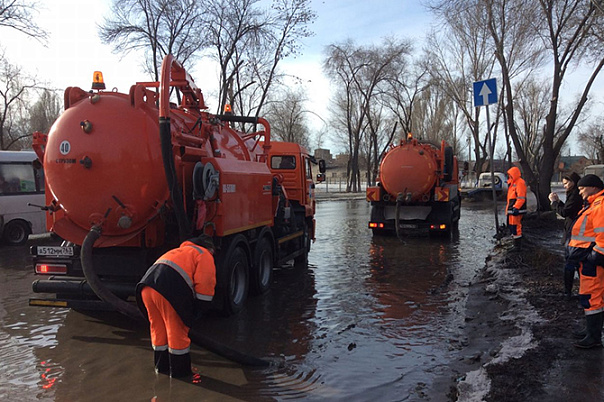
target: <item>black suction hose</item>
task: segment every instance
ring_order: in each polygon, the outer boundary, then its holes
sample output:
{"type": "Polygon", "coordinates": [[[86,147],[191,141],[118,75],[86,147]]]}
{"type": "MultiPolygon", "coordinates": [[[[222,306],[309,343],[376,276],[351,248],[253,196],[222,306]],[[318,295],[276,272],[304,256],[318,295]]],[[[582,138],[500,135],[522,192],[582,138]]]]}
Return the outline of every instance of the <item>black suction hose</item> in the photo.
{"type": "Polygon", "coordinates": [[[159,117],[159,128],[162,156],[163,163],[167,182],[169,189],[179,230],[179,236],[181,242],[190,237],[191,233],[191,226],[185,212],[181,189],[176,176],[174,160],[172,152],[171,131],[170,118],[159,117]]]}
{"type": "MultiPolygon", "coordinates": [[[[81,252],[81,262],[83,271],[86,279],[94,292],[100,299],[113,307],[120,313],[126,316],[141,322],[146,321],[141,312],[138,308],[114,295],[110,290],[105,287],[99,278],[94,269],[92,258],[92,250],[94,244],[101,234],[101,229],[97,226],[93,226],[83,242],[81,252]]],[[[271,365],[271,361],[258,358],[251,355],[245,354],[213,340],[207,337],[199,331],[191,329],[189,333],[189,337],[193,343],[218,355],[242,365],[253,367],[267,367],[271,365]]]]}
{"type": "Polygon", "coordinates": [[[85,238],[82,246],[80,259],[83,271],[86,279],[91,288],[100,299],[114,307],[117,311],[127,316],[136,320],[143,321],[144,317],[138,308],[124,300],[120,299],[104,286],[96,273],[93,266],[92,253],[93,246],[96,241],[101,235],[101,228],[94,225],[85,238]]]}
{"type": "Polygon", "coordinates": [[[251,355],[243,353],[211,339],[200,333],[202,332],[191,329],[189,333],[189,336],[192,342],[201,347],[227,359],[245,366],[254,367],[268,367],[277,364],[265,359],[261,359],[251,355]]]}

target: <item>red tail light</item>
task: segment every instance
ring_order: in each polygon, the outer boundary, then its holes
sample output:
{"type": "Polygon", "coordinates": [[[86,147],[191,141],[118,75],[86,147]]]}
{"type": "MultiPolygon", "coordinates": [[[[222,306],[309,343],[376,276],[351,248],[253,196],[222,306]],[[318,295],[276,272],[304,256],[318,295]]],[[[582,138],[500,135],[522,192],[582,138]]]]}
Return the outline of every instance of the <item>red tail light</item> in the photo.
{"type": "Polygon", "coordinates": [[[35,271],[36,273],[41,274],[67,274],[67,266],[63,264],[36,264],[35,271]]]}

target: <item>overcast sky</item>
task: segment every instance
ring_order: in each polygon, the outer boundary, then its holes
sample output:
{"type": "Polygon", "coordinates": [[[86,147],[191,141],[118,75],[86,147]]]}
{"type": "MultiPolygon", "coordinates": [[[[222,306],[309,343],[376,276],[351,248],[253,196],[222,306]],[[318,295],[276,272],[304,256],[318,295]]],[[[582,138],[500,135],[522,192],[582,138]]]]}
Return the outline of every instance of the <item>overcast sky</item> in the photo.
{"type": "MultiPolygon", "coordinates": [[[[102,71],[108,88],[116,87],[121,92],[127,92],[136,81],[145,81],[150,78],[142,73],[142,59],[133,54],[121,57],[112,53],[110,47],[102,44],[98,38],[97,25],[110,10],[110,0],[39,0],[41,6],[34,18],[38,24],[49,32],[50,36],[46,48],[34,40],[7,28],[0,28],[0,43],[13,63],[21,66],[59,90],[73,85],[89,90],[94,70],[102,71]]],[[[330,94],[329,83],[322,74],[321,63],[325,46],[351,38],[360,44],[377,43],[385,36],[395,35],[402,38],[413,39],[419,44],[429,28],[430,17],[418,0],[312,0],[312,7],[318,16],[311,28],[316,34],[304,42],[303,55],[295,59],[283,61],[282,68],[286,73],[301,77],[310,100],[309,109],[325,118],[330,94]]],[[[191,73],[196,83],[203,91],[210,110],[214,110],[217,81],[217,71],[207,60],[199,63],[191,73]]],[[[309,115],[313,129],[320,129],[324,123],[314,116],[309,115]]]]}

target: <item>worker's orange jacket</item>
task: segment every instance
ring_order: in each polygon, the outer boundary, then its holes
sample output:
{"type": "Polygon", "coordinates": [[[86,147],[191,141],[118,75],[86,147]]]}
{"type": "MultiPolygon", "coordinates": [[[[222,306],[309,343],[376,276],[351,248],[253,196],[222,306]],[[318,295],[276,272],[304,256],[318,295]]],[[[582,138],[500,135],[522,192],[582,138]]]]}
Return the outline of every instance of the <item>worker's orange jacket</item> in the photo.
{"type": "Polygon", "coordinates": [[[580,262],[587,261],[588,257],[592,250],[604,256],[604,190],[599,192],[588,197],[588,205],[580,211],[572,228],[570,240],[568,244],[570,256],[573,260],[580,262]]]}
{"type": "MultiPolygon", "coordinates": [[[[185,241],[177,248],[169,251],[163,255],[150,267],[137,286],[137,300],[141,300],[140,293],[144,286],[150,286],[167,299],[187,326],[191,327],[195,314],[195,300],[206,301],[211,301],[214,295],[216,282],[216,271],[213,256],[208,250],[189,241],[185,241]]],[[[139,308],[147,315],[143,302],[139,302],[139,308]]]]}
{"type": "Polygon", "coordinates": [[[508,171],[509,178],[508,183],[507,204],[506,208],[507,214],[512,214],[513,208],[517,209],[519,214],[525,214],[527,211],[527,202],[526,204],[527,189],[526,182],[522,179],[520,169],[514,165],[508,171]]]}
{"type": "Polygon", "coordinates": [[[588,206],[581,211],[573,226],[568,246],[569,261],[580,262],[580,273],[579,302],[584,309],[586,315],[595,314],[604,311],[604,255],[604,189],[588,197],[588,206]]]}

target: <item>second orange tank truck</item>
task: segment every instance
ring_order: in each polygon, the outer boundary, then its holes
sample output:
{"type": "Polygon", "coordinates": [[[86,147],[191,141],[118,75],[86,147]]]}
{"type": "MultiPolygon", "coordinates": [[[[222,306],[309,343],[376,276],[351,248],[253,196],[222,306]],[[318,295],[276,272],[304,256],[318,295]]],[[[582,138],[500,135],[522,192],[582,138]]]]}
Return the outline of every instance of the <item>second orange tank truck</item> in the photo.
{"type": "Polygon", "coordinates": [[[126,93],[105,90],[101,72],[96,72],[91,91],[69,86],[64,93],[64,111],[47,134],[34,133],[34,148],[43,164],[46,182],[48,230],[64,241],[61,246],[32,246],[35,271],[41,278],[33,283],[33,292],[52,295],[30,299],[30,305],[72,307],[81,309],[130,308],[135,285],[155,259],[168,249],[176,247],[186,238],[203,233],[212,236],[216,245],[217,281],[215,307],[228,314],[237,313],[244,304],[248,293],[261,294],[271,286],[273,267],[291,260],[304,264],[315,236],[315,202],[312,170],[315,162],[306,149],[296,144],[272,141],[269,122],[265,119],[228,114],[216,115],[207,112],[202,93],[182,66],[169,54],[163,61],[159,82],[138,82],[126,93]],[[238,123],[252,124],[261,130],[248,133],[234,129],[238,123]]]}
{"type": "Polygon", "coordinates": [[[410,134],[397,145],[391,146],[381,160],[377,185],[366,189],[366,200],[371,203],[371,215],[369,225],[374,234],[396,234],[426,232],[431,234],[448,233],[457,229],[460,216],[461,197],[460,197],[457,159],[453,154],[452,148],[442,141],[440,147],[418,140],[410,134]]]}

